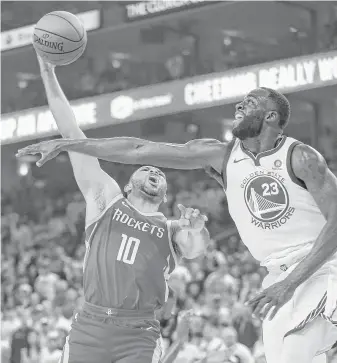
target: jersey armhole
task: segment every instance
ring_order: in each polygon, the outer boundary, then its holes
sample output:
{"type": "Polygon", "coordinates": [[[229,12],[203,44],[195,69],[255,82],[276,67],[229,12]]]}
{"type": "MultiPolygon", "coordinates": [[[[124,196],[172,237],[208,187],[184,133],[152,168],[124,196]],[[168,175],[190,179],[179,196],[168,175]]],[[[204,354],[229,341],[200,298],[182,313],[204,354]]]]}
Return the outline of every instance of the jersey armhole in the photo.
{"type": "Polygon", "coordinates": [[[227,167],[229,159],[231,155],[237,139],[235,138],[233,138],[228,145],[227,151],[223,161],[221,173],[221,177],[223,181],[223,188],[226,193],[227,185],[227,167]]]}
{"type": "Polygon", "coordinates": [[[294,149],[296,146],[302,144],[300,141],[294,141],[289,147],[287,154],[286,164],[287,166],[287,171],[293,183],[294,183],[303,188],[307,190],[307,188],[304,182],[296,176],[293,170],[292,164],[291,160],[294,149]]]}
{"type": "Polygon", "coordinates": [[[96,217],[87,223],[86,222],[85,230],[88,230],[90,226],[91,226],[102,218],[105,213],[110,209],[112,205],[122,198],[123,198],[123,195],[121,194],[117,194],[107,205],[103,211],[96,217]]]}

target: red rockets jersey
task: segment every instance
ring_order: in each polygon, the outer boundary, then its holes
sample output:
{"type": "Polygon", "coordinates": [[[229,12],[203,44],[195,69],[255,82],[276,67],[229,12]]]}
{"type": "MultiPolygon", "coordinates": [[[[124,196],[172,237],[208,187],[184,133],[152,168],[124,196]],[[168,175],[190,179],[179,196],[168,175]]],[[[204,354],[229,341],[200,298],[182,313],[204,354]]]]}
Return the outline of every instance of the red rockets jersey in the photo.
{"type": "Polygon", "coordinates": [[[141,310],[156,309],[164,304],[168,296],[167,279],[176,266],[176,256],[172,244],[171,237],[170,224],[162,213],[143,213],[139,211],[126,199],[121,194],[112,201],[98,219],[86,228],[86,254],[84,262],[84,289],[85,301],[92,304],[105,307],[124,309],[137,309],[141,310]]]}

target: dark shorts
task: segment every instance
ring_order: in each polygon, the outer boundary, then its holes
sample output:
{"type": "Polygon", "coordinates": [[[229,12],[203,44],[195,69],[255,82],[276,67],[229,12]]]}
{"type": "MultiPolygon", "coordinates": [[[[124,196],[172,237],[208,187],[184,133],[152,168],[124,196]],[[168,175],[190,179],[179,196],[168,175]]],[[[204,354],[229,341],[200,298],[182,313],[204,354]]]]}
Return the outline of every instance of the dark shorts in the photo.
{"type": "Polygon", "coordinates": [[[72,326],[64,348],[60,363],[156,363],[160,362],[161,353],[160,338],[160,328],[159,323],[154,316],[154,312],[129,311],[117,309],[110,309],[95,306],[85,303],[83,309],[74,315],[72,326]]]}

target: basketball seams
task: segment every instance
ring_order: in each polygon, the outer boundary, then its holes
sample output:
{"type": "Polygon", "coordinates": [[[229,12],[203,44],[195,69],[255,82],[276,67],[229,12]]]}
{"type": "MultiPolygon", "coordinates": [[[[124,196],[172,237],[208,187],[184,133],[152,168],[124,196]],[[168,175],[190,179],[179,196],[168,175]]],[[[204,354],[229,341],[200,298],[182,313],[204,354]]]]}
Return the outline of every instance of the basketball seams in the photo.
{"type": "Polygon", "coordinates": [[[35,28],[35,30],[37,30],[52,34],[53,35],[57,36],[66,40],[76,43],[81,41],[83,39],[77,40],[73,40],[58,34],[50,31],[48,30],[43,29],[39,28],[35,28]]]}
{"type": "Polygon", "coordinates": [[[74,61],[78,59],[81,55],[82,54],[76,54],[73,58],[63,65],[67,65],[70,64],[74,61]]]}
{"type": "MultiPolygon", "coordinates": [[[[82,37],[81,35],[73,24],[67,19],[57,14],[50,13],[46,15],[49,16],[54,16],[62,19],[68,23],[76,32],[80,38],[78,41],[80,41],[84,38],[85,34],[85,29],[84,29],[82,37]]],[[[82,29],[83,27],[83,26],[80,22],[82,29]]]]}
{"type": "Polygon", "coordinates": [[[37,48],[41,50],[44,53],[56,55],[63,55],[71,53],[81,48],[82,46],[83,48],[83,44],[81,45],[77,48],[67,52],[63,52],[57,53],[45,51],[45,50],[38,47],[37,48]]]}

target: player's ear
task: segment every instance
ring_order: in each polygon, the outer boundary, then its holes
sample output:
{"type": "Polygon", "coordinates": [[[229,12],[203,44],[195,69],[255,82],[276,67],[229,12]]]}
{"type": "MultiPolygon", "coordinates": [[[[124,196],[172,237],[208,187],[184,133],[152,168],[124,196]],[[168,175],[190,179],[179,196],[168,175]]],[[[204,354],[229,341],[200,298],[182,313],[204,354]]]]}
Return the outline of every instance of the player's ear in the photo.
{"type": "Polygon", "coordinates": [[[167,196],[165,193],[163,200],[164,203],[167,203],[167,199],[168,201],[167,196]]]}
{"type": "Polygon", "coordinates": [[[127,195],[130,191],[131,193],[132,187],[130,183],[129,183],[127,184],[126,184],[124,188],[124,191],[127,195]]]}
{"type": "Polygon", "coordinates": [[[274,111],[268,111],[265,116],[265,121],[268,125],[268,126],[276,128],[277,127],[279,127],[279,117],[280,119],[278,112],[274,111]]]}

